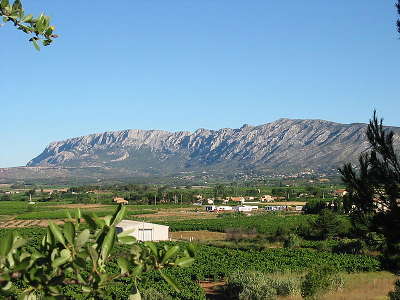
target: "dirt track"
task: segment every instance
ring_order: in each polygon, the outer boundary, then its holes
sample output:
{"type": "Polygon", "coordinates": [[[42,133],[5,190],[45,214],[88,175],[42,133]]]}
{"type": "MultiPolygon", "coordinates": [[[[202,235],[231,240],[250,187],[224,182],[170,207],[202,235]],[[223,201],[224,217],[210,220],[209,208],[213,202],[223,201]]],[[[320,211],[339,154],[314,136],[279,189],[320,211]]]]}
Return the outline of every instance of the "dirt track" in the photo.
{"type": "Polygon", "coordinates": [[[8,219],[10,220],[6,220],[0,221],[0,228],[16,228],[37,227],[47,227],[50,221],[56,224],[63,224],[64,222],[65,221],[54,219],[56,220],[24,220],[8,219]]]}

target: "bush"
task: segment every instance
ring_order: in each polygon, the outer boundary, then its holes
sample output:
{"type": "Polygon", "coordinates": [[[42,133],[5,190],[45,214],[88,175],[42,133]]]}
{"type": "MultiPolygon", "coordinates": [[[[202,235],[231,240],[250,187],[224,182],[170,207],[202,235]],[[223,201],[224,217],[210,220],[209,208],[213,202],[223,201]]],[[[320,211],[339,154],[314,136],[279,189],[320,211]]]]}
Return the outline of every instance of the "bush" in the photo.
{"type": "Polygon", "coordinates": [[[142,299],[143,300],[173,300],[173,299],[170,295],[156,289],[152,288],[146,290],[141,293],[142,299]]]}
{"type": "Polygon", "coordinates": [[[333,253],[344,254],[364,254],[366,249],[366,244],[364,241],[360,240],[342,240],[344,241],[340,241],[338,245],[334,246],[332,250],[333,253]]]}
{"type": "Polygon", "coordinates": [[[275,289],[272,286],[270,279],[265,277],[264,273],[258,272],[237,272],[228,277],[226,289],[226,295],[229,299],[238,300],[262,300],[275,299],[277,294],[275,289]]]}
{"type": "Polygon", "coordinates": [[[226,289],[226,295],[229,299],[252,300],[276,299],[276,296],[289,296],[299,294],[300,287],[300,282],[299,278],[291,274],[266,274],[261,272],[251,271],[246,272],[236,272],[228,277],[226,289]]]}
{"type": "Polygon", "coordinates": [[[389,295],[388,294],[390,300],[400,300],[400,280],[397,280],[395,284],[395,286],[394,291],[390,292],[389,295]]]}
{"type": "Polygon", "coordinates": [[[285,274],[282,278],[279,274],[277,278],[272,278],[272,285],[275,289],[278,296],[290,296],[300,294],[300,281],[298,277],[290,276],[285,276],[285,274]]]}
{"type": "Polygon", "coordinates": [[[301,285],[301,295],[306,299],[319,299],[321,295],[331,290],[336,290],[343,287],[344,282],[343,277],[339,275],[337,271],[331,267],[325,266],[320,267],[312,269],[304,276],[301,285]]]}
{"type": "Polygon", "coordinates": [[[330,210],[324,209],[318,216],[317,220],[309,220],[309,226],[304,226],[304,225],[299,228],[299,231],[303,237],[307,238],[324,240],[340,236],[346,236],[350,232],[351,228],[351,224],[349,220],[341,216],[330,210]]]}
{"type": "Polygon", "coordinates": [[[327,202],[323,200],[321,200],[317,199],[319,200],[309,200],[304,207],[303,210],[306,214],[318,214],[323,210],[327,208],[327,202]]]}
{"type": "Polygon", "coordinates": [[[295,234],[292,233],[288,235],[288,236],[284,241],[284,242],[283,246],[286,248],[295,248],[300,247],[301,243],[301,239],[295,234]]]}
{"type": "Polygon", "coordinates": [[[386,242],[384,235],[376,232],[368,232],[365,237],[365,241],[369,249],[373,250],[377,250],[380,251],[384,250],[386,245],[385,246],[386,242]]]}

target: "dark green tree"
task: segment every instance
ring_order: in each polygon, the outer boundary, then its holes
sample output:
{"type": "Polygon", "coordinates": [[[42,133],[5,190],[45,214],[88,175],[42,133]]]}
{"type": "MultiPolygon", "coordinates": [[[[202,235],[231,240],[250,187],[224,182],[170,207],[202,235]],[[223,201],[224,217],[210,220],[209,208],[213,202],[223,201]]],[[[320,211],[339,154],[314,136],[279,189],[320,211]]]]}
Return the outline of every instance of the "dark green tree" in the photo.
{"type": "MultiPolygon", "coordinates": [[[[397,4],[396,5],[397,10],[399,15],[400,15],[400,0],[398,0],[397,4]]],[[[400,20],[397,20],[397,29],[400,34],[400,20]]]]}
{"type": "Polygon", "coordinates": [[[356,171],[350,163],[343,166],[339,171],[349,193],[349,198],[352,202],[353,207],[352,216],[352,220],[368,220],[368,223],[364,224],[365,232],[371,231],[381,233],[385,236],[387,245],[386,256],[391,267],[397,270],[400,270],[400,192],[400,166],[399,157],[394,147],[394,131],[384,128],[382,118],[379,121],[375,111],[367,129],[367,136],[370,146],[370,150],[360,156],[358,171],[356,171]]]}

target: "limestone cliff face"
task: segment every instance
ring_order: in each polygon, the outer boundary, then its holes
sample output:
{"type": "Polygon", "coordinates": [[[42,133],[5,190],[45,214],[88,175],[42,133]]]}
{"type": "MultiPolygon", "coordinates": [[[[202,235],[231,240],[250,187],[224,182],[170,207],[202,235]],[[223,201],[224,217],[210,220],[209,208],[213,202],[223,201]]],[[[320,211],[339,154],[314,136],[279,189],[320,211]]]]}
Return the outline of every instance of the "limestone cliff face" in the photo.
{"type": "MultiPolygon", "coordinates": [[[[234,170],[244,168],[252,168],[262,170],[310,168],[324,170],[336,168],[344,162],[356,159],[361,151],[365,150],[368,145],[365,134],[367,124],[341,124],[320,120],[302,120],[280,119],[274,122],[258,126],[245,125],[238,129],[231,129],[227,128],[218,130],[199,129],[194,132],[170,132],[158,130],[127,130],[94,134],[51,143],[40,155],[29,162],[26,166],[64,166],[85,167],[89,166],[106,167],[118,167],[128,169],[149,169],[173,172],[195,169],[211,169],[216,168],[234,170]]],[[[392,128],[396,133],[400,133],[399,128],[392,128]]]]}

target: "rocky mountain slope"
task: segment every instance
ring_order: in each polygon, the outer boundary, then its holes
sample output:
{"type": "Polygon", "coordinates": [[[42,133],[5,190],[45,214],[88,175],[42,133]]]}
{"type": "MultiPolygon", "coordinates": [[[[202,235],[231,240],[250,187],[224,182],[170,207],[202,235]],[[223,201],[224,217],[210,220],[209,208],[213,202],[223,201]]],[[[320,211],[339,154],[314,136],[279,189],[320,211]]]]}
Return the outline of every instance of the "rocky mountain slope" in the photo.
{"type": "MultiPolygon", "coordinates": [[[[69,139],[52,143],[38,156],[30,161],[26,166],[57,167],[94,167],[124,170],[129,173],[152,174],[167,174],[185,171],[216,171],[233,172],[250,169],[268,173],[301,170],[307,168],[321,171],[335,169],[344,162],[357,159],[360,152],[366,149],[368,145],[365,134],[367,124],[342,124],[320,120],[304,120],[280,119],[274,122],[258,126],[245,125],[238,129],[230,129],[226,128],[218,130],[199,129],[194,132],[170,132],[158,130],[130,130],[107,132],[69,139]]],[[[391,127],[396,133],[400,133],[400,128],[391,127]]]]}

